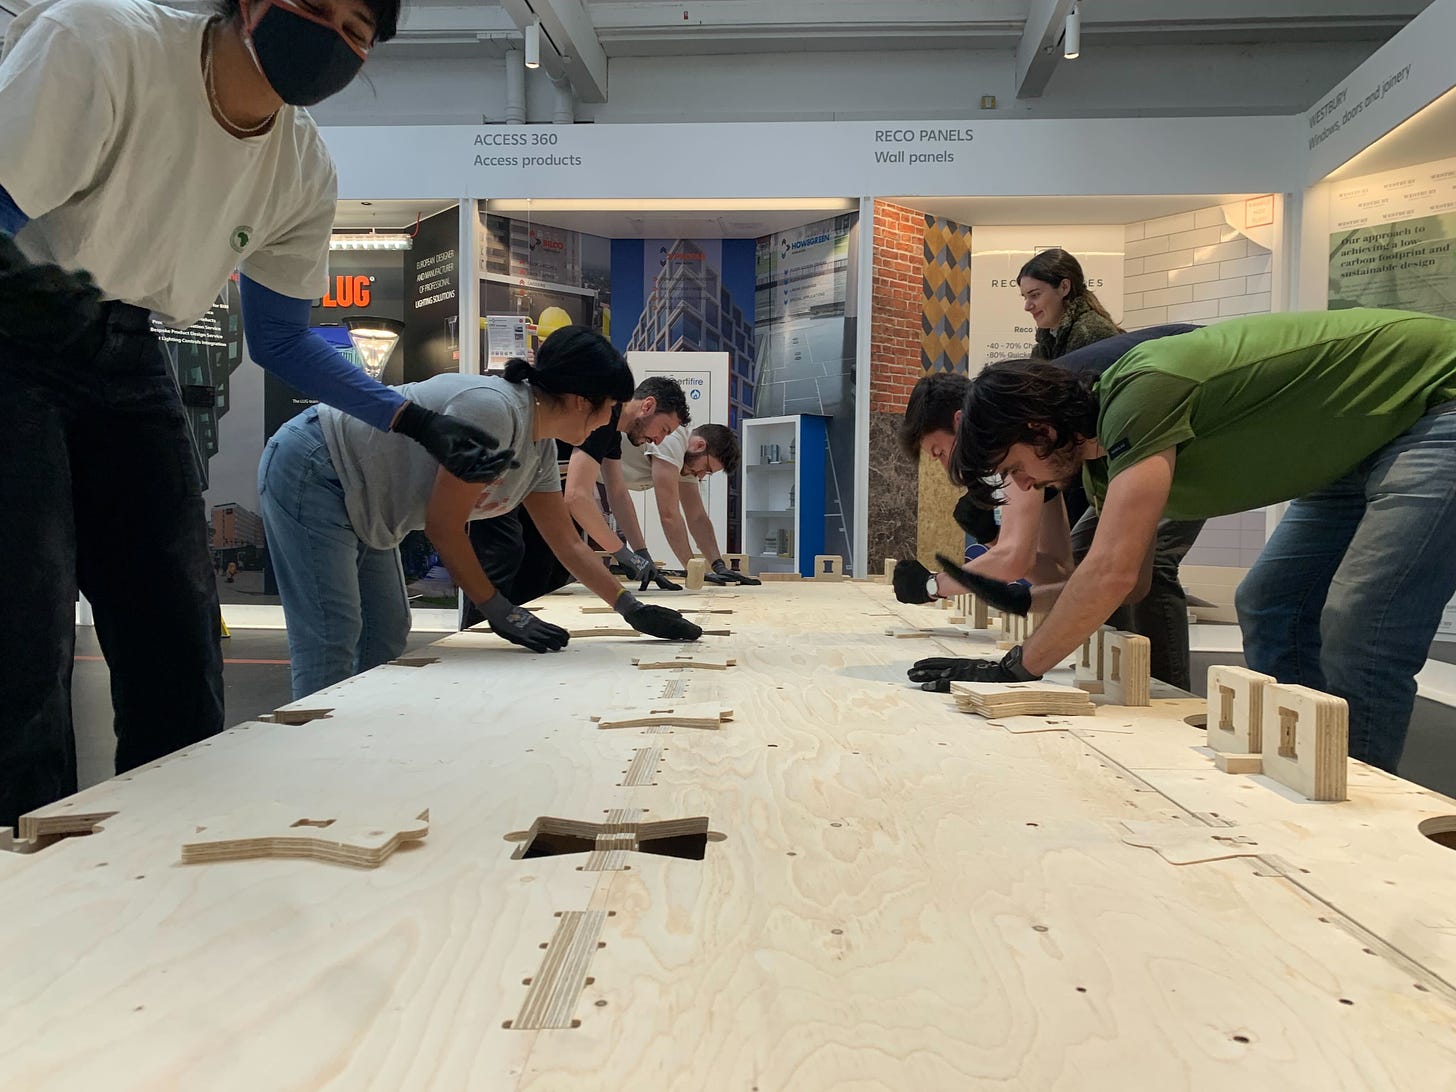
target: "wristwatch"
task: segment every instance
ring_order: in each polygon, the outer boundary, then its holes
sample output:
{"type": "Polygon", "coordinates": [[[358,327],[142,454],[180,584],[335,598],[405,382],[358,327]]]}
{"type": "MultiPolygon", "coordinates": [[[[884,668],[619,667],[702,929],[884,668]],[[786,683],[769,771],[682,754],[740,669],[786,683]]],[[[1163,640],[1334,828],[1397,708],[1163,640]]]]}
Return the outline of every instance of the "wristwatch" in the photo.
{"type": "Polygon", "coordinates": [[[940,594],[938,588],[938,579],[936,574],[932,574],[927,578],[926,590],[929,597],[933,600],[938,600],[946,597],[940,594]]]}
{"type": "Polygon", "coordinates": [[[1001,662],[1002,669],[1014,679],[1020,682],[1035,681],[1040,680],[1042,676],[1030,673],[1022,664],[1022,645],[1017,645],[1009,650],[1001,662]]]}

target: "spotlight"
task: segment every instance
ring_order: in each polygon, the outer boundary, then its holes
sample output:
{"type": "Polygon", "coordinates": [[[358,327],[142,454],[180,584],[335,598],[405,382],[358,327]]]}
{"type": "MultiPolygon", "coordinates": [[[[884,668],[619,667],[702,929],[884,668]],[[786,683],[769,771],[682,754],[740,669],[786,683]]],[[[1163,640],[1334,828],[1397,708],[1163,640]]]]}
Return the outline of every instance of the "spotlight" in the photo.
{"type": "Polygon", "coordinates": [[[1069,60],[1078,58],[1080,54],[1080,4],[1074,2],[1065,20],[1064,37],[1064,58],[1069,60]]]}
{"type": "Polygon", "coordinates": [[[532,69],[540,68],[540,25],[538,21],[530,23],[525,29],[524,37],[525,67],[532,69]]]}

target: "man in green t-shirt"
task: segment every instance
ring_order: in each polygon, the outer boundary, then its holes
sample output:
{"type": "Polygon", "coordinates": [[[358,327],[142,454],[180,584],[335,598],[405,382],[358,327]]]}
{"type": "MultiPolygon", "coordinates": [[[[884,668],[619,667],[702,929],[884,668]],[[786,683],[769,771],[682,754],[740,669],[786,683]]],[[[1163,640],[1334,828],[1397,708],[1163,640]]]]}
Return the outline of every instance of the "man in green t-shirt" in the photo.
{"type": "MultiPolygon", "coordinates": [[[[1001,661],[966,661],[948,677],[995,681],[1036,679],[1076,649],[1116,605],[1144,586],[1157,520],[1209,518],[1289,500],[1294,501],[1237,594],[1246,661],[1256,670],[1343,697],[1350,703],[1350,754],[1379,767],[1394,771],[1404,743],[1420,670],[1444,608],[1456,591],[1456,321],[1399,311],[1356,309],[1331,312],[1254,316],[1139,345],[1125,354],[1091,386],[1052,364],[1013,360],[990,366],[972,383],[957,439],[955,476],[974,491],[995,474],[1021,489],[1043,488],[1081,474],[1104,518],[1088,555],[1066,584],[1035,589],[1036,606],[1056,604],[1044,625],[1001,661]]],[[[946,678],[915,679],[943,687],[946,678]]]]}

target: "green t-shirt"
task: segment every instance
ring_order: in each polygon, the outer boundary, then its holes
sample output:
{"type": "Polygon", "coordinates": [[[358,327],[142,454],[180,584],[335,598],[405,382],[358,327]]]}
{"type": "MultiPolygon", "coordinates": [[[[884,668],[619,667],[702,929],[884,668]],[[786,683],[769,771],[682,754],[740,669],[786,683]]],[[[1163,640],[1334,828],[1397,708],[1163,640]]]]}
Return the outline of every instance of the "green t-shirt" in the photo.
{"type": "Polygon", "coordinates": [[[1132,465],[1169,448],[1177,447],[1175,471],[1165,516],[1175,519],[1197,519],[1253,509],[1304,495],[1336,481],[1410,427],[1431,408],[1456,398],[1456,321],[1394,310],[1351,309],[1319,313],[1282,313],[1231,320],[1178,336],[1145,342],[1131,349],[1106,370],[1096,385],[1100,403],[1097,437],[1109,456],[1087,462],[1083,473],[1089,495],[1100,505],[1110,479],[1132,465]]]}

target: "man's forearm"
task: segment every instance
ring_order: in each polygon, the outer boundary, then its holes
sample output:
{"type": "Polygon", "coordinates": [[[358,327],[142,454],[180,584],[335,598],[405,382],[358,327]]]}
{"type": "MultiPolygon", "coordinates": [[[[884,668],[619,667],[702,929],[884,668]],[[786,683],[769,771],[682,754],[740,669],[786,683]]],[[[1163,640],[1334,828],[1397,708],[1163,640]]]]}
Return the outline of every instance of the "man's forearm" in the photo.
{"type": "Polygon", "coordinates": [[[661,525],[669,546],[685,568],[688,560],[694,556],[691,548],[685,523],[680,515],[663,512],[661,516],[661,525]]]}
{"type": "Polygon", "coordinates": [[[630,491],[624,488],[616,489],[609,483],[607,487],[608,500],[621,537],[629,547],[635,550],[645,549],[645,538],[636,514],[636,508],[630,491]]]}
{"type": "Polygon", "coordinates": [[[709,569],[715,561],[721,560],[721,554],[718,548],[715,530],[709,517],[705,513],[700,517],[689,517],[688,527],[700,553],[706,561],[709,569]]]}
{"type": "Polygon", "coordinates": [[[1036,675],[1042,675],[1055,667],[1081,646],[1088,636],[1097,630],[1132,591],[1136,581],[1130,583],[1118,576],[1104,572],[1090,559],[1082,564],[1065,584],[1039,587],[1033,590],[1033,610],[1041,610],[1054,601],[1050,613],[1023,647],[1022,662],[1026,669],[1036,675]]]}

